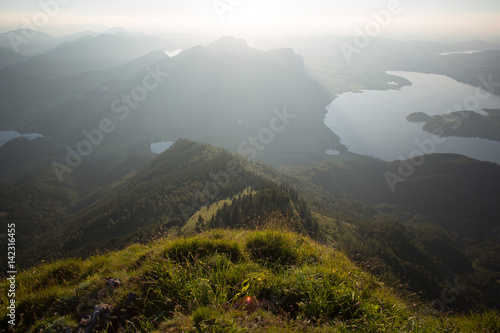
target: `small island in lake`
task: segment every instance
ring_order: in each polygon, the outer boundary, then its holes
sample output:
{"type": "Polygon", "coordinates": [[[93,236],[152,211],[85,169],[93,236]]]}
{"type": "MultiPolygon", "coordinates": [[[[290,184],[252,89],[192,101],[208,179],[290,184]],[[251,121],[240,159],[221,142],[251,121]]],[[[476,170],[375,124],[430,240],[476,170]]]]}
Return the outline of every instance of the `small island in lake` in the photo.
{"type": "Polygon", "coordinates": [[[416,112],[408,115],[406,119],[411,122],[424,123],[423,129],[428,132],[432,133],[436,130],[441,129],[443,133],[442,136],[474,137],[500,141],[500,109],[483,109],[488,115],[482,115],[473,111],[456,111],[449,114],[438,115],[430,116],[422,112],[416,112]]]}

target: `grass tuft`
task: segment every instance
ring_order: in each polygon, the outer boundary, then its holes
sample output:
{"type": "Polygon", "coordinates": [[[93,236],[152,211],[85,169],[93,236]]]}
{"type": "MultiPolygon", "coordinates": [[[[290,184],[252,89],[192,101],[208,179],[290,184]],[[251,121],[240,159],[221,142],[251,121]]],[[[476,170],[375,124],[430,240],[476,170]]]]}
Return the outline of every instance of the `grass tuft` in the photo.
{"type": "Polygon", "coordinates": [[[243,258],[243,254],[239,245],[234,241],[223,239],[211,239],[196,237],[195,238],[181,239],[173,241],[166,251],[166,257],[177,262],[187,262],[185,261],[193,262],[199,259],[216,254],[223,254],[228,256],[231,261],[235,262],[243,258]]]}

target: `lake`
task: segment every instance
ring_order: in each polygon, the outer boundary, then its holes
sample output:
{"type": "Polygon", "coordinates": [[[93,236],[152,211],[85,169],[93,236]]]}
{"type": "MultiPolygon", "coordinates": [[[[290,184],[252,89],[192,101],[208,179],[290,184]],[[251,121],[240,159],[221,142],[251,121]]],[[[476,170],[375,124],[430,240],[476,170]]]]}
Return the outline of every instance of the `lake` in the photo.
{"type": "MultiPolygon", "coordinates": [[[[388,161],[407,159],[413,154],[431,151],[435,153],[454,153],[485,161],[490,161],[500,164],[500,142],[476,138],[467,138],[453,137],[437,138],[422,130],[423,123],[412,123],[407,121],[405,117],[414,112],[423,112],[429,115],[439,115],[455,111],[454,107],[475,99],[475,87],[461,83],[442,75],[428,74],[409,72],[392,71],[387,73],[403,77],[412,82],[411,86],[403,87],[399,90],[388,90],[384,91],[372,90],[344,93],[336,97],[334,101],[327,107],[328,111],[324,123],[333,130],[341,139],[343,144],[347,146],[351,152],[378,158],[388,161]],[[427,146],[422,147],[424,142],[428,142],[427,146]],[[433,140],[434,145],[428,141],[433,140]]],[[[487,99],[480,101],[479,109],[488,108],[500,108],[500,96],[490,95],[487,99]]],[[[468,108],[458,107],[460,111],[468,108]]],[[[487,93],[482,91],[483,97],[487,93]]]]}
{"type": "Polygon", "coordinates": [[[30,140],[32,140],[39,137],[43,137],[43,135],[35,133],[20,134],[19,132],[10,130],[8,131],[0,131],[0,147],[2,146],[9,141],[20,136],[22,136],[26,137],[30,140]]]}
{"type": "Polygon", "coordinates": [[[461,51],[443,52],[439,53],[439,55],[445,55],[462,54],[472,54],[482,52],[482,50],[470,50],[466,51],[461,51]]]}
{"type": "Polygon", "coordinates": [[[163,141],[159,142],[151,143],[150,146],[151,151],[156,154],[160,154],[164,152],[164,151],[168,149],[172,146],[174,142],[170,141],[163,141]]]}

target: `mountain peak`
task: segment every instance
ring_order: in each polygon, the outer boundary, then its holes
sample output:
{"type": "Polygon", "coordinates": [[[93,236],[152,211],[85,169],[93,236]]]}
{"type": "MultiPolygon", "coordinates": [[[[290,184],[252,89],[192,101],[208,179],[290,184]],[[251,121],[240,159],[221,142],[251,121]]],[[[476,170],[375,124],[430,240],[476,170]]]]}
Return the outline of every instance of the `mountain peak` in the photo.
{"type": "Polygon", "coordinates": [[[257,56],[268,61],[278,64],[283,65],[303,71],[304,69],[304,61],[302,57],[296,54],[294,50],[290,48],[279,49],[271,50],[266,52],[250,47],[244,39],[235,38],[234,36],[228,35],[229,36],[224,36],[213,42],[206,47],[211,53],[220,55],[221,54],[234,54],[242,57],[257,56]]]}
{"type": "Polygon", "coordinates": [[[113,27],[101,33],[106,34],[110,34],[123,33],[127,33],[128,35],[128,31],[121,27],[113,27]]]}
{"type": "Polygon", "coordinates": [[[26,29],[15,29],[17,30],[10,31],[6,34],[11,34],[11,33],[22,36],[31,36],[30,40],[45,41],[52,41],[56,40],[56,38],[48,34],[38,30],[26,29]]]}
{"type": "Polygon", "coordinates": [[[216,40],[208,45],[207,48],[214,53],[219,54],[230,54],[245,55],[254,54],[259,51],[248,46],[247,42],[243,39],[239,39],[232,36],[224,36],[216,40]]]}

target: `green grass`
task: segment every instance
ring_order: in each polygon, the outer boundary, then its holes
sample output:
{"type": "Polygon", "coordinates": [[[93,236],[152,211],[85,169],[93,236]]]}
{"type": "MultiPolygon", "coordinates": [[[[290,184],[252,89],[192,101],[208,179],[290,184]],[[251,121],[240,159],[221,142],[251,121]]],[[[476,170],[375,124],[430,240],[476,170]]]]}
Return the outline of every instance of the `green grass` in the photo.
{"type": "Polygon", "coordinates": [[[224,255],[231,259],[231,261],[237,261],[241,258],[243,254],[237,242],[221,239],[187,238],[189,239],[180,239],[172,242],[166,252],[166,256],[170,259],[179,263],[187,261],[193,262],[213,255],[219,254],[224,255]]]}
{"type": "MultiPolygon", "coordinates": [[[[201,216],[207,223],[212,217],[212,216],[216,214],[218,209],[224,206],[225,202],[230,205],[232,201],[232,198],[226,198],[228,199],[223,199],[204,206],[198,211],[194,214],[190,218],[182,229],[183,234],[194,234],[195,230],[196,222],[198,221],[198,217],[201,216]]],[[[257,192],[249,190],[251,189],[247,187],[244,191],[240,193],[242,196],[250,194],[254,194],[257,192]]]]}
{"type": "Polygon", "coordinates": [[[296,234],[283,232],[278,230],[265,230],[254,232],[246,238],[246,249],[251,259],[266,266],[271,265],[280,268],[283,266],[289,266],[300,263],[304,263],[307,261],[316,261],[316,254],[314,250],[308,243],[307,239],[296,234]]]}
{"type": "Polygon", "coordinates": [[[217,211],[220,208],[226,203],[231,205],[231,199],[226,199],[220,200],[209,205],[203,206],[199,211],[192,215],[185,225],[182,229],[184,234],[194,234],[195,230],[196,222],[198,221],[198,217],[201,216],[204,220],[208,222],[217,211]]]}
{"type": "MultiPolygon", "coordinates": [[[[499,313],[493,310],[461,316],[447,316],[430,313],[424,304],[402,298],[398,292],[381,283],[372,275],[359,268],[341,252],[315,242],[305,236],[283,230],[266,229],[257,231],[231,230],[215,230],[190,237],[168,240],[164,239],[148,245],[133,245],[121,251],[93,257],[87,260],[69,259],[26,269],[17,276],[17,324],[15,328],[19,332],[61,332],[69,328],[76,332],[83,319],[90,315],[97,305],[105,304],[113,308],[112,313],[96,327],[98,331],[123,332],[395,332],[498,332],[500,325],[499,313]],[[118,278],[121,283],[115,287],[106,285],[107,278],[118,278]]],[[[0,330],[8,331],[6,307],[8,300],[5,292],[0,297],[0,330]]],[[[7,280],[1,280],[1,290],[6,290],[7,280]]]]}

